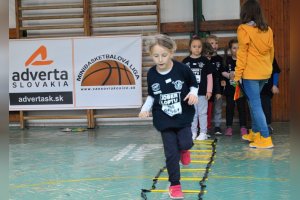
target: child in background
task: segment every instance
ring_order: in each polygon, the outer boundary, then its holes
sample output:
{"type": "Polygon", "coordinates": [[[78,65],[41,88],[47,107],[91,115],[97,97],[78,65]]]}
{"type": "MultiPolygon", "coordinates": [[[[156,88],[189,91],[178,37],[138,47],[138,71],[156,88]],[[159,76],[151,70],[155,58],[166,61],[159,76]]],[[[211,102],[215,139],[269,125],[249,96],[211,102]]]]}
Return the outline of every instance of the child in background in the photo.
{"type": "Polygon", "coordinates": [[[212,106],[214,110],[213,115],[215,128],[214,131],[216,135],[221,135],[222,133],[220,126],[221,126],[222,114],[222,92],[221,81],[224,79],[222,78],[220,69],[222,68],[223,62],[223,58],[219,55],[217,54],[218,48],[218,40],[217,36],[213,35],[209,35],[206,39],[206,42],[210,43],[214,50],[214,53],[211,58],[211,63],[213,75],[213,93],[212,97],[209,102],[208,107],[208,127],[210,128],[211,126],[212,106]]]}
{"type": "Polygon", "coordinates": [[[192,126],[192,136],[193,140],[197,139],[198,140],[207,140],[207,109],[208,101],[212,94],[212,76],[209,65],[209,61],[205,56],[201,56],[202,50],[202,42],[199,37],[195,36],[190,40],[189,44],[190,56],[186,57],[182,62],[190,67],[194,74],[196,78],[199,87],[198,92],[198,104],[195,105],[195,110],[196,110],[193,121],[192,126]],[[198,122],[200,125],[200,133],[197,138],[198,128],[198,122]]]}
{"type": "Polygon", "coordinates": [[[226,124],[227,128],[225,132],[226,137],[227,136],[232,136],[232,132],[233,132],[232,128],[235,106],[236,104],[237,106],[238,111],[239,115],[240,133],[239,134],[244,135],[248,133],[246,127],[246,98],[242,97],[234,101],[235,85],[234,78],[234,74],[236,63],[237,58],[236,55],[238,48],[238,43],[237,39],[231,39],[229,42],[228,47],[229,48],[225,50],[224,65],[224,66],[221,71],[222,71],[222,76],[225,77],[226,83],[224,91],[224,95],[226,96],[226,124]],[[230,56],[226,55],[228,54],[228,49],[229,49],[230,52],[230,56]]]}
{"type": "Polygon", "coordinates": [[[273,129],[271,125],[272,119],[272,100],[273,94],[278,94],[279,92],[278,85],[280,69],[277,62],[275,58],[274,59],[272,65],[273,69],[272,70],[272,74],[270,78],[266,84],[264,86],[260,94],[261,97],[262,107],[265,114],[268,127],[270,133],[273,133],[273,129]]]}
{"type": "Polygon", "coordinates": [[[166,165],[170,181],[169,194],[171,199],[182,199],[184,196],[182,192],[180,181],[180,171],[179,160],[184,165],[188,165],[190,162],[190,152],[188,151],[193,145],[191,126],[195,112],[194,106],[198,101],[198,85],[195,77],[192,71],[187,66],[172,59],[174,53],[176,49],[176,43],[169,37],[165,35],[157,35],[145,42],[147,46],[154,63],[156,65],[149,69],[147,76],[148,90],[148,96],[138,116],[142,118],[148,117],[152,107],[153,123],[156,129],[161,132],[166,161],[166,165]]]}

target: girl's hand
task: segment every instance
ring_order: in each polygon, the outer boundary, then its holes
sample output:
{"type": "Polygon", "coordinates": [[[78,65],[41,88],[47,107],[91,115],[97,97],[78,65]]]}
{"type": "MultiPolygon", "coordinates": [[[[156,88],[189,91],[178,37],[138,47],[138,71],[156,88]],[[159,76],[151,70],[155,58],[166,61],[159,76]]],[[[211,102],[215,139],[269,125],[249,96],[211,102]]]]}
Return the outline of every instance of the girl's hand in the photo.
{"type": "Polygon", "coordinates": [[[223,96],[220,94],[216,94],[215,96],[217,100],[221,98],[223,96]]]}
{"type": "Polygon", "coordinates": [[[274,84],[271,90],[273,94],[279,94],[279,88],[275,85],[274,84]]]}
{"type": "Polygon", "coordinates": [[[224,80],[221,81],[221,86],[224,87],[226,86],[226,81],[224,80]]]}
{"type": "Polygon", "coordinates": [[[234,71],[232,71],[231,73],[230,71],[229,78],[230,80],[234,80],[235,76],[234,71]]]}
{"type": "Polygon", "coordinates": [[[193,94],[189,93],[184,99],[184,101],[188,100],[188,104],[190,105],[194,105],[198,103],[198,96],[196,96],[193,94]]]}
{"type": "Polygon", "coordinates": [[[206,95],[206,99],[209,100],[211,98],[212,94],[211,92],[207,92],[206,95]]]}
{"type": "Polygon", "coordinates": [[[146,118],[150,116],[150,112],[144,111],[142,112],[140,112],[139,115],[140,118],[146,118]]]}

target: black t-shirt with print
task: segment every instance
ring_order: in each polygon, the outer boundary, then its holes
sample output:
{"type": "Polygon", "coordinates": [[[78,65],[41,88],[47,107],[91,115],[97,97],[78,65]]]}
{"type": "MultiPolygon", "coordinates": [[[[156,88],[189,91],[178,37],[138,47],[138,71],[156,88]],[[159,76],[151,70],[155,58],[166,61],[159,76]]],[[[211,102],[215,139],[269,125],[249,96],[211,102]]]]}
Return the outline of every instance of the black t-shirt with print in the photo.
{"type": "Polygon", "coordinates": [[[148,89],[148,94],[154,98],[154,101],[152,109],[154,127],[159,131],[162,131],[171,128],[182,128],[191,126],[192,121],[194,116],[195,110],[193,105],[188,105],[188,101],[183,101],[184,99],[190,91],[190,87],[198,87],[195,76],[191,70],[187,66],[183,64],[173,60],[173,66],[170,72],[164,75],[158,73],[155,66],[149,69],[147,77],[148,89]]]}
{"type": "Polygon", "coordinates": [[[192,58],[189,56],[182,61],[182,62],[190,67],[196,77],[197,82],[199,86],[198,93],[198,95],[206,95],[207,91],[207,75],[212,73],[211,70],[210,63],[208,59],[206,57],[202,56],[198,58],[192,58]]]}
{"type": "MultiPolygon", "coordinates": [[[[221,80],[224,80],[221,75],[221,69],[223,65],[223,58],[219,55],[214,55],[216,56],[212,56],[210,62],[211,62],[213,77],[213,97],[216,94],[221,94],[223,93],[221,85],[221,80]]],[[[213,100],[213,98],[209,99],[212,100],[213,100]]]]}
{"type": "MultiPolygon", "coordinates": [[[[234,72],[235,70],[236,64],[236,60],[235,60],[230,56],[231,57],[227,57],[226,61],[226,65],[225,66],[221,68],[221,73],[224,72],[229,72],[227,73],[234,72]]],[[[233,80],[229,80],[229,79],[224,77],[225,81],[226,79],[226,84],[224,92],[224,95],[228,96],[232,96],[233,97],[235,92],[235,88],[234,86],[235,82],[233,80]]]]}

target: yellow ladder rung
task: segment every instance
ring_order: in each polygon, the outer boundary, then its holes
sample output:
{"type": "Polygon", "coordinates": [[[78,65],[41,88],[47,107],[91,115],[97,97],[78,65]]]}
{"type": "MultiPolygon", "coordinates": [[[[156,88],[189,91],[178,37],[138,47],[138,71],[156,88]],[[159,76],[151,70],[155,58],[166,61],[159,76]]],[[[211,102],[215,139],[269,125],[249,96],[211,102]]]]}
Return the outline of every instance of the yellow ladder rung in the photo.
{"type": "MultiPolygon", "coordinates": [[[[199,193],[202,191],[196,190],[182,190],[183,193],[191,193],[192,194],[199,193]]],[[[154,189],[155,190],[150,190],[151,192],[164,193],[168,193],[169,191],[170,190],[166,190],[154,189]]],[[[206,189],[205,191],[204,189],[203,193],[207,193],[206,189]]]]}
{"type": "MultiPolygon", "coordinates": [[[[210,158],[213,156],[209,155],[197,155],[193,154],[192,153],[191,158],[210,158]]],[[[216,156],[213,157],[216,158],[216,156]]]]}
{"type": "Polygon", "coordinates": [[[196,145],[195,147],[195,144],[193,148],[190,149],[213,149],[212,146],[208,146],[196,145]]]}
{"type": "Polygon", "coordinates": [[[195,140],[192,142],[197,143],[212,143],[215,141],[213,140],[195,140]]]}
{"type": "MultiPolygon", "coordinates": [[[[183,181],[200,181],[204,178],[187,177],[181,177],[180,180],[183,181]]],[[[153,180],[156,180],[167,181],[170,179],[167,177],[159,177],[157,178],[153,178],[153,180]]],[[[207,178],[204,180],[206,181],[209,179],[207,178]]]]}
{"type": "Polygon", "coordinates": [[[188,151],[193,152],[214,152],[211,150],[205,150],[207,149],[203,150],[196,150],[192,149],[188,151]]]}
{"type": "MultiPolygon", "coordinates": [[[[196,160],[192,160],[191,163],[195,163],[206,164],[210,162],[208,161],[196,160]]],[[[212,161],[212,164],[214,164],[214,161],[212,161]]]]}
{"type": "Polygon", "coordinates": [[[212,143],[194,143],[194,146],[212,146],[212,143]]]}
{"type": "MultiPolygon", "coordinates": [[[[180,169],[180,172],[195,172],[202,171],[206,171],[206,169],[204,168],[192,168],[188,169],[180,169]]],[[[167,172],[167,169],[166,169],[164,170],[163,171],[163,172],[167,172]]],[[[208,169],[209,172],[211,169],[208,169]]]]}

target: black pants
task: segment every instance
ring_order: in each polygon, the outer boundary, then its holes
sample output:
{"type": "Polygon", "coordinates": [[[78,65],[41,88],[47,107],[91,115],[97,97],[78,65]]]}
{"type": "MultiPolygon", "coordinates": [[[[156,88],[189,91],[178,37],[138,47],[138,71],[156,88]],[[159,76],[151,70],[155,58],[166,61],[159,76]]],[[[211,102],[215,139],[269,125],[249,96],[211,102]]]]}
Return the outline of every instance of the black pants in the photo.
{"type": "Polygon", "coordinates": [[[171,185],[176,185],[180,184],[180,168],[179,164],[180,158],[180,154],[181,150],[189,150],[193,145],[191,127],[184,127],[186,128],[176,129],[169,129],[161,132],[164,149],[166,160],[166,165],[168,172],[169,178],[170,183],[171,181],[171,185]]]}
{"type": "Polygon", "coordinates": [[[261,95],[261,100],[262,106],[266,119],[268,125],[270,125],[272,121],[272,97],[268,95],[261,95]]]}
{"type": "Polygon", "coordinates": [[[244,97],[242,97],[234,101],[232,96],[226,96],[226,126],[228,127],[232,126],[233,122],[234,113],[235,107],[235,103],[237,106],[239,117],[239,121],[240,127],[246,127],[246,98],[244,97]]]}

